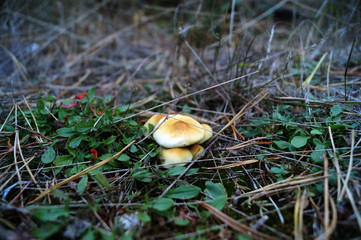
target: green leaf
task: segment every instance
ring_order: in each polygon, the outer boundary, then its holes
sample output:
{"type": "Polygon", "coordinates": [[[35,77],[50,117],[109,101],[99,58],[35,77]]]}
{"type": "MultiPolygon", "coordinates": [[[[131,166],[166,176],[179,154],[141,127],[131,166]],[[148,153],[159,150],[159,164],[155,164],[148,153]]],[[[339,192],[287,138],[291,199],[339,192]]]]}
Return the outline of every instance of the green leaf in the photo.
{"type": "Polygon", "coordinates": [[[289,143],[285,141],[275,141],[272,143],[276,144],[277,147],[281,149],[285,149],[289,147],[289,143]]]}
{"type": "Polygon", "coordinates": [[[73,162],[73,157],[70,155],[62,155],[64,156],[60,156],[56,158],[53,162],[56,166],[66,165],[74,163],[73,162]]]}
{"type": "MultiPolygon", "coordinates": [[[[170,169],[169,169],[166,175],[167,176],[177,176],[184,172],[184,169],[185,171],[186,167],[174,167],[170,169]]],[[[199,170],[199,168],[192,168],[188,170],[185,174],[185,176],[193,175],[194,174],[198,172],[199,170]]]]}
{"type": "Polygon", "coordinates": [[[120,155],[117,159],[118,161],[127,162],[131,159],[130,158],[127,154],[124,154],[120,155]]]}
{"type": "Polygon", "coordinates": [[[111,189],[111,186],[108,181],[102,173],[97,173],[96,176],[96,180],[103,186],[109,190],[111,189]]]}
{"type": "Polygon", "coordinates": [[[78,195],[79,193],[80,195],[83,194],[84,191],[87,185],[88,181],[88,176],[86,175],[84,175],[82,179],[79,182],[77,186],[78,195]]]}
{"type": "Polygon", "coordinates": [[[105,153],[107,154],[104,154],[97,158],[101,159],[99,160],[104,160],[109,158],[113,156],[113,154],[109,153],[105,153]]]}
{"type": "Polygon", "coordinates": [[[116,140],[116,136],[110,136],[110,137],[103,141],[105,145],[108,145],[112,143],[116,140]]]}
{"type": "Polygon", "coordinates": [[[314,144],[316,145],[315,150],[321,150],[326,148],[326,145],[317,138],[314,138],[313,141],[314,144]]]}
{"type": "Polygon", "coordinates": [[[83,133],[91,129],[92,127],[92,125],[85,123],[79,123],[77,124],[76,124],[74,128],[75,130],[76,131],[82,133],[83,133]]]}
{"type": "Polygon", "coordinates": [[[55,151],[52,147],[48,147],[48,148],[44,153],[41,158],[41,161],[46,164],[49,163],[50,163],[55,159],[56,155],[55,151]]]}
{"type": "Polygon", "coordinates": [[[227,197],[223,196],[219,196],[221,197],[216,197],[210,204],[219,210],[222,210],[226,204],[227,202],[227,197]]]}
{"type": "Polygon", "coordinates": [[[226,195],[226,191],[223,185],[219,183],[214,183],[210,181],[207,181],[205,184],[206,188],[204,192],[206,192],[204,193],[212,198],[223,197],[227,196],[226,195]]]}
{"type": "Polygon", "coordinates": [[[279,174],[279,175],[282,174],[286,174],[290,172],[286,170],[285,170],[283,165],[282,164],[280,168],[276,167],[272,167],[271,170],[272,173],[279,174]]]}
{"type": "Polygon", "coordinates": [[[57,134],[61,137],[70,137],[75,135],[76,133],[72,128],[68,128],[64,127],[66,128],[61,128],[57,130],[56,129],[57,134]]]}
{"type": "Polygon", "coordinates": [[[174,167],[168,170],[167,174],[165,175],[170,176],[175,176],[179,175],[184,172],[184,169],[185,171],[186,167],[181,167],[177,166],[179,167],[174,167]]]}
{"type": "Polygon", "coordinates": [[[40,100],[38,100],[37,104],[37,108],[38,112],[42,114],[43,115],[47,115],[48,113],[47,109],[46,111],[44,100],[43,102],[40,98],[40,100]]]}
{"type": "Polygon", "coordinates": [[[44,224],[40,225],[40,227],[39,228],[35,228],[32,233],[36,239],[47,239],[59,231],[63,228],[63,225],[58,223],[50,222],[45,222],[44,224]]]}
{"type": "Polygon", "coordinates": [[[137,147],[134,145],[133,144],[130,148],[130,152],[134,153],[138,151],[137,147]]]}
{"type": "Polygon", "coordinates": [[[182,112],[186,114],[190,114],[191,113],[191,109],[190,111],[188,104],[184,104],[184,106],[182,108],[182,112]]]}
{"type": "Polygon", "coordinates": [[[272,167],[270,171],[273,173],[278,174],[282,173],[282,169],[281,169],[277,167],[272,167]]]}
{"type": "Polygon", "coordinates": [[[311,137],[305,136],[297,136],[293,138],[291,142],[291,145],[297,148],[299,148],[305,146],[307,144],[307,140],[311,137]]]}
{"type": "Polygon", "coordinates": [[[148,172],[148,169],[144,170],[143,170],[133,173],[132,178],[139,181],[146,182],[151,182],[152,178],[151,177],[152,174],[148,172]]]}
{"type": "Polygon", "coordinates": [[[138,124],[136,121],[132,120],[128,120],[127,123],[131,126],[137,126],[138,124]]]}
{"type": "Polygon", "coordinates": [[[140,221],[144,222],[146,223],[151,221],[151,220],[150,216],[146,213],[138,213],[137,215],[140,221]]]}
{"type": "Polygon", "coordinates": [[[172,199],[166,198],[160,198],[162,199],[158,199],[154,200],[152,204],[151,203],[151,208],[152,208],[159,211],[163,211],[167,210],[173,206],[174,202],[172,199]]]}
{"type": "Polygon", "coordinates": [[[89,98],[90,99],[91,99],[95,96],[96,92],[96,87],[91,88],[88,92],[87,95],[89,98]]]}
{"type": "Polygon", "coordinates": [[[43,97],[39,98],[43,100],[43,101],[52,102],[56,100],[55,96],[51,95],[50,95],[46,97],[43,97]]]}
{"type": "Polygon", "coordinates": [[[342,112],[342,107],[338,105],[335,105],[331,108],[330,113],[331,117],[332,117],[336,116],[342,112]]]}
{"type": "Polygon", "coordinates": [[[60,217],[69,215],[69,210],[63,207],[42,207],[40,208],[35,208],[32,210],[34,217],[42,221],[52,221],[57,219],[60,217]]]}
{"type": "Polygon", "coordinates": [[[96,238],[95,234],[91,227],[89,227],[86,232],[82,237],[81,240],[95,240],[96,238]]]}
{"type": "Polygon", "coordinates": [[[241,234],[239,234],[237,240],[251,240],[253,239],[245,235],[241,234]]]}
{"type": "Polygon", "coordinates": [[[115,109],[117,109],[122,113],[126,112],[129,107],[128,105],[123,105],[119,106],[115,109]]]}
{"type": "Polygon", "coordinates": [[[135,136],[127,138],[124,136],[123,139],[124,144],[128,144],[135,139],[135,136]]]}
{"type": "Polygon", "coordinates": [[[199,168],[192,168],[188,170],[185,174],[185,176],[189,176],[195,174],[199,171],[199,168]]]}
{"type": "Polygon", "coordinates": [[[184,219],[184,218],[177,217],[174,222],[176,225],[181,226],[186,226],[191,222],[187,219],[184,219]]]}
{"type": "Polygon", "coordinates": [[[70,147],[75,148],[79,146],[83,138],[82,136],[79,136],[75,138],[70,141],[69,146],[70,147]]]}
{"type": "Polygon", "coordinates": [[[170,190],[167,194],[166,196],[170,198],[181,199],[189,199],[194,197],[198,195],[201,190],[199,187],[191,185],[184,185],[174,189],[170,190]]]}
{"type": "Polygon", "coordinates": [[[324,151],[313,151],[311,154],[311,159],[317,163],[320,163],[324,161],[323,159],[323,155],[324,151]]]}
{"type": "Polygon", "coordinates": [[[206,185],[205,194],[207,195],[206,200],[212,200],[211,205],[215,207],[219,210],[223,209],[224,205],[225,206],[227,199],[226,191],[224,187],[224,186],[219,183],[214,183],[210,181],[208,181],[204,184],[206,185]]]}
{"type": "Polygon", "coordinates": [[[313,135],[322,135],[323,134],[321,130],[319,129],[312,129],[310,133],[313,135]]]}

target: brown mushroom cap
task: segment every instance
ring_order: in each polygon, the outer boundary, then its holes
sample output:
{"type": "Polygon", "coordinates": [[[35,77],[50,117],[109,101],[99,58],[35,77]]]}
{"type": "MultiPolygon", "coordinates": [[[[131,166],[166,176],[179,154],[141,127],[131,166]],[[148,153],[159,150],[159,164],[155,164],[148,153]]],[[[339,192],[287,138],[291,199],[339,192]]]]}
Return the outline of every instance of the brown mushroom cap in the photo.
{"type": "Polygon", "coordinates": [[[207,124],[201,124],[201,125],[204,130],[204,135],[203,139],[199,142],[197,143],[201,144],[205,142],[211,138],[213,134],[212,128],[207,124]]]}
{"type": "Polygon", "coordinates": [[[203,153],[204,149],[201,145],[197,144],[194,144],[188,147],[188,148],[191,152],[193,156],[193,159],[195,159],[201,155],[203,153]]]}
{"type": "Polygon", "coordinates": [[[164,118],[164,115],[158,114],[156,114],[154,115],[148,119],[146,123],[144,125],[146,128],[146,132],[144,133],[148,134],[150,132],[149,130],[149,126],[150,124],[154,126],[156,126],[159,121],[163,118],[164,118]]]}
{"type": "Polygon", "coordinates": [[[161,146],[166,148],[185,147],[193,144],[198,142],[203,139],[204,135],[204,131],[200,123],[191,117],[177,114],[179,115],[170,115],[168,119],[164,118],[159,121],[156,127],[158,129],[154,132],[153,136],[156,142],[161,146]]]}
{"type": "Polygon", "coordinates": [[[191,152],[188,148],[182,148],[179,147],[175,148],[162,148],[160,151],[160,156],[164,159],[164,163],[166,168],[170,168],[174,166],[184,166],[184,165],[192,160],[193,156],[191,152]]]}

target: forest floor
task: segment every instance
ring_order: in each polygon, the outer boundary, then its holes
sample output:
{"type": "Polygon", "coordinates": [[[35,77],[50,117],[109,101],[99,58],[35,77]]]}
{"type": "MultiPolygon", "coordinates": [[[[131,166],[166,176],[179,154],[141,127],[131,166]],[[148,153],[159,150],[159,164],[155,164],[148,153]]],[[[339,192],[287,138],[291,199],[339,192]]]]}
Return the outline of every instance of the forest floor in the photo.
{"type": "Polygon", "coordinates": [[[303,1],[293,0],[271,1],[221,0],[175,1],[153,0],[32,1],[8,0],[0,4],[0,161],[0,239],[265,239],[357,239],[361,234],[361,34],[361,14],[360,1],[303,1]],[[212,128],[212,138],[203,144],[202,154],[184,166],[168,167],[159,155],[161,149],[151,134],[147,134],[144,124],[151,115],[160,114],[173,118],[175,113],[189,115],[212,128]]]}

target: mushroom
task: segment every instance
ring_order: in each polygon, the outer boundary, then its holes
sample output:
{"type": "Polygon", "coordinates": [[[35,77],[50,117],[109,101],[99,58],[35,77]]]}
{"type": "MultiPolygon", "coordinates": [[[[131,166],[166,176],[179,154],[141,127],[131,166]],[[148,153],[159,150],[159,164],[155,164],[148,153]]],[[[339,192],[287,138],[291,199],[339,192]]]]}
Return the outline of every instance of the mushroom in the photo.
{"type": "Polygon", "coordinates": [[[144,125],[146,129],[145,133],[148,134],[150,131],[150,126],[148,125],[153,125],[153,127],[156,126],[159,121],[163,118],[164,118],[164,115],[160,114],[156,114],[154,115],[148,119],[146,123],[144,125]]]}
{"type": "Polygon", "coordinates": [[[191,145],[200,141],[204,138],[204,132],[203,128],[200,123],[191,117],[177,114],[179,115],[170,115],[168,119],[165,117],[161,119],[155,127],[157,130],[153,134],[155,141],[161,146],[167,148],[186,147],[191,145]]]}
{"type": "Polygon", "coordinates": [[[203,153],[204,149],[201,145],[197,144],[194,144],[188,147],[188,148],[192,154],[193,158],[194,159],[195,159],[201,155],[203,153]]]}
{"type": "Polygon", "coordinates": [[[164,159],[164,163],[166,168],[170,168],[174,166],[184,166],[184,165],[192,160],[193,156],[190,150],[187,148],[175,147],[177,148],[161,148],[160,152],[160,156],[164,159]]]}
{"type": "Polygon", "coordinates": [[[211,138],[212,136],[212,132],[213,134],[212,128],[207,124],[201,124],[201,125],[204,130],[204,135],[203,139],[199,142],[197,143],[201,144],[205,142],[211,138]]]}

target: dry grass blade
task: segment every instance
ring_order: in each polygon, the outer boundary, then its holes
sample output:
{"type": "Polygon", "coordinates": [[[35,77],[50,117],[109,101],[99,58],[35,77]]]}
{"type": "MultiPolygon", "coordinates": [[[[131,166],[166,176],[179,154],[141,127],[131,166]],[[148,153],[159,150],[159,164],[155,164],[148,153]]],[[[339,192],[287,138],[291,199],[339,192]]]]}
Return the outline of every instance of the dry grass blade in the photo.
{"type": "MultiPolygon", "coordinates": [[[[21,106],[18,106],[18,110],[20,111],[26,122],[31,130],[35,132],[32,127],[28,119],[25,114],[20,107],[21,106]]],[[[36,127],[36,129],[38,133],[40,132],[38,127],[37,124],[35,117],[33,114],[33,113],[24,96],[24,99],[27,105],[32,117],[36,127]]],[[[42,143],[43,142],[42,138],[37,135],[34,136],[39,143],[42,143]]]]}
{"type": "Polygon", "coordinates": [[[349,181],[351,174],[352,168],[354,167],[353,164],[353,156],[355,141],[355,130],[352,130],[351,135],[351,146],[350,155],[350,159],[346,176],[343,187],[341,191],[341,196],[344,195],[345,191],[346,191],[346,187],[349,181]]]}
{"type": "Polygon", "coordinates": [[[76,64],[81,63],[84,59],[93,55],[111,43],[120,35],[137,27],[145,24],[151,21],[152,20],[156,19],[165,14],[165,13],[162,12],[158,14],[151,17],[147,18],[144,19],[139,22],[132,24],[109,35],[98,41],[88,48],[83,52],[79,54],[70,62],[65,66],[66,69],[70,68],[76,64]]]}
{"type": "Polygon", "coordinates": [[[330,97],[330,88],[329,90],[330,84],[330,74],[331,68],[332,58],[333,52],[331,51],[329,62],[327,72],[327,79],[326,77],[327,81],[326,83],[327,93],[328,97],[330,97]]]}
{"type": "MultiPolygon", "coordinates": [[[[3,190],[15,176],[16,174],[17,176],[17,172],[14,173],[7,179],[5,183],[0,186],[0,192],[4,191],[3,190]]],[[[35,157],[36,156],[31,156],[33,157],[30,157],[28,161],[22,166],[19,169],[20,172],[26,165],[28,165],[35,157]]],[[[15,162],[14,165],[16,165],[15,162]]]]}
{"type": "Polygon", "coordinates": [[[299,229],[299,218],[300,200],[301,202],[300,197],[301,195],[299,190],[297,196],[294,209],[294,216],[293,214],[294,222],[294,238],[297,240],[303,239],[301,229],[299,229]]]}
{"type": "Polygon", "coordinates": [[[48,194],[53,190],[82,176],[104,165],[114,159],[118,157],[126,150],[135,143],[135,140],[134,140],[126,146],[119,152],[111,157],[100,162],[81,171],[66,179],[59,183],[44,191],[34,199],[31,201],[26,204],[28,205],[32,204],[35,202],[39,200],[48,194]]]}
{"type": "MultiPolygon", "coordinates": [[[[18,136],[19,134],[17,130],[15,132],[14,152],[13,152],[15,167],[16,172],[19,182],[19,186],[21,190],[22,188],[22,180],[20,172],[18,165],[17,156],[17,144],[18,146],[17,142],[19,141],[19,137],[18,136]]],[[[21,200],[21,204],[23,205],[23,203],[21,200]]]]}
{"type": "Polygon", "coordinates": [[[347,195],[348,195],[349,201],[354,212],[355,216],[356,219],[359,227],[360,232],[361,230],[361,215],[359,210],[356,204],[355,200],[351,191],[347,185],[346,186],[345,181],[342,177],[341,179],[345,187],[347,195]]]}
{"type": "Polygon", "coordinates": [[[14,154],[17,149],[19,152],[19,154],[24,165],[25,166],[27,171],[28,171],[29,175],[32,180],[36,185],[40,192],[41,192],[40,186],[38,184],[28,164],[27,164],[23,154],[21,145],[20,144],[19,134],[18,131],[16,131],[14,147],[14,154]]]}
{"type": "Polygon", "coordinates": [[[334,231],[335,231],[337,222],[337,210],[336,205],[333,199],[328,192],[328,199],[330,200],[332,212],[332,220],[330,225],[328,225],[323,234],[316,238],[316,240],[320,240],[329,239],[334,231]]]}
{"type": "Polygon", "coordinates": [[[303,240],[304,217],[303,218],[304,212],[304,210],[306,206],[307,198],[307,192],[305,191],[303,191],[301,195],[301,190],[299,189],[295,205],[294,214],[294,236],[296,240],[303,240]]]}
{"type": "MultiPolygon", "coordinates": [[[[91,73],[92,71],[91,69],[87,69],[85,73],[78,81],[73,84],[72,88],[75,88],[81,85],[82,81],[83,83],[91,73]]],[[[64,90],[57,95],[57,98],[60,98],[66,94],[70,91],[70,89],[66,89],[64,90]]]]}
{"type": "Polygon", "coordinates": [[[338,159],[336,152],[336,148],[334,142],[332,131],[330,126],[328,127],[329,133],[329,134],[333,150],[333,156],[332,160],[334,165],[336,169],[337,183],[337,202],[342,201],[341,189],[341,185],[342,175],[338,159]]]}
{"type": "Polygon", "coordinates": [[[235,163],[225,165],[221,166],[213,167],[206,168],[211,170],[220,169],[224,169],[236,167],[247,165],[254,163],[259,162],[259,160],[253,159],[249,160],[247,160],[235,163]]]}
{"type": "MultiPolygon", "coordinates": [[[[255,71],[250,73],[249,73],[239,77],[231,79],[221,83],[202,89],[194,92],[169,101],[155,106],[151,107],[147,109],[123,118],[119,120],[112,122],[112,124],[117,124],[115,123],[121,122],[134,117],[150,111],[157,108],[170,104],[171,104],[180,100],[185,99],[198,94],[208,91],[212,89],[215,89],[219,87],[236,81],[242,79],[246,78],[259,72],[260,71],[255,71]]],[[[266,90],[262,91],[263,92],[266,90]]]]}
{"type": "Polygon", "coordinates": [[[289,189],[291,187],[296,188],[302,185],[302,186],[312,184],[319,181],[324,179],[326,177],[324,176],[314,176],[320,173],[314,173],[316,174],[312,174],[305,176],[300,176],[293,178],[289,178],[285,180],[277,182],[273,184],[270,184],[262,188],[257,189],[253,191],[242,194],[238,197],[243,197],[252,195],[260,193],[265,194],[266,194],[271,191],[280,191],[285,189],[289,189]]]}
{"type": "Polygon", "coordinates": [[[19,71],[20,74],[23,79],[23,80],[28,81],[28,76],[29,76],[23,64],[17,59],[15,55],[2,45],[0,45],[3,50],[9,55],[19,71]]]}
{"type": "Polygon", "coordinates": [[[13,106],[10,111],[5,120],[1,126],[0,129],[0,133],[1,133],[5,125],[9,119],[11,115],[14,110],[15,106],[13,106]]]}
{"type": "MultiPolygon", "coordinates": [[[[326,232],[328,230],[329,222],[329,185],[328,178],[326,177],[324,181],[324,228],[326,232]]],[[[324,164],[324,176],[327,176],[328,174],[328,160],[325,155],[326,154],[323,154],[324,164]]]]}
{"type": "Polygon", "coordinates": [[[251,228],[248,226],[237,221],[219,210],[212,206],[206,203],[200,203],[200,205],[209,211],[213,214],[219,219],[225,223],[234,230],[250,237],[257,240],[257,239],[274,240],[279,239],[260,232],[256,230],[251,228]]]}
{"type": "Polygon", "coordinates": [[[236,145],[229,147],[225,148],[228,150],[234,150],[245,147],[250,145],[263,144],[272,144],[272,142],[271,141],[265,142],[254,142],[254,141],[268,138],[266,137],[260,137],[252,139],[249,140],[236,145]]]}
{"type": "Polygon", "coordinates": [[[156,99],[158,97],[156,96],[158,95],[155,94],[151,95],[140,100],[134,103],[133,102],[131,106],[134,108],[136,108],[144,105],[156,99]]]}
{"type": "MultiPolygon", "coordinates": [[[[17,118],[17,111],[18,107],[16,103],[15,106],[15,133],[14,148],[13,146],[14,151],[13,152],[15,168],[19,183],[19,186],[21,190],[22,188],[22,180],[21,175],[18,164],[17,157],[17,148],[18,144],[17,143],[19,140],[19,132],[16,126],[17,124],[18,119],[17,118]]],[[[23,207],[23,199],[21,195],[21,204],[23,207]]]]}
{"type": "Polygon", "coordinates": [[[265,98],[270,93],[268,92],[262,96],[262,94],[267,90],[265,89],[264,89],[254,98],[249,102],[235,115],[233,119],[229,122],[218,132],[209,140],[208,141],[210,142],[214,140],[218,135],[230,126],[237,120],[242,116],[249,110],[265,98]]]}
{"type": "Polygon", "coordinates": [[[325,53],[321,58],[316,66],[312,72],[302,84],[302,88],[305,89],[306,87],[306,86],[310,85],[310,83],[312,80],[316,72],[319,68],[327,55],[327,53],[325,53]]]}

